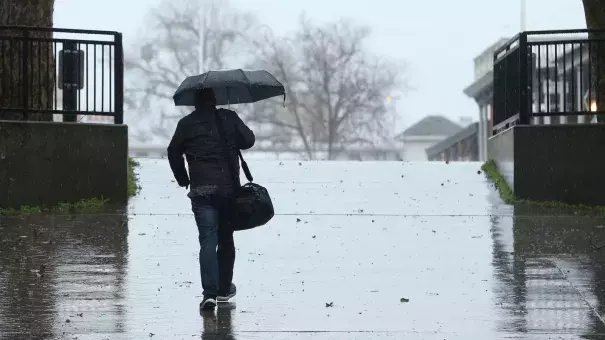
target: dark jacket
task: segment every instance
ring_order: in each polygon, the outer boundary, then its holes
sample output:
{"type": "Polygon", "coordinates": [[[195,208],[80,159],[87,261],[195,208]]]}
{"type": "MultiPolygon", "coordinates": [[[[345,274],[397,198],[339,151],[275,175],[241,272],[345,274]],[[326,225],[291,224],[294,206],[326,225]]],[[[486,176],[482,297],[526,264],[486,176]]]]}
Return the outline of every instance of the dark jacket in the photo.
{"type": "MultiPolygon", "coordinates": [[[[198,108],[190,114],[182,118],[178,123],[173,137],[167,149],[169,163],[175,178],[179,185],[183,187],[189,185],[193,188],[211,186],[232,187],[232,179],[227,162],[225,158],[215,120],[214,107],[206,108],[198,108]],[[183,155],[185,155],[188,162],[189,172],[188,176],[184,162],[183,155]]],[[[244,123],[234,110],[219,109],[219,116],[222,120],[231,160],[236,167],[236,174],[239,184],[239,171],[240,167],[237,149],[250,149],[255,144],[255,135],[244,123]]]]}

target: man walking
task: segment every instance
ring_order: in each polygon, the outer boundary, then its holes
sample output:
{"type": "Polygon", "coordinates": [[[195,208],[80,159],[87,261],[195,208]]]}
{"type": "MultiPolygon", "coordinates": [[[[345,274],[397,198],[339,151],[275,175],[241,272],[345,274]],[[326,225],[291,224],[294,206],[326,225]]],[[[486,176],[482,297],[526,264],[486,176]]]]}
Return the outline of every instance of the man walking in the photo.
{"type": "Polygon", "coordinates": [[[236,294],[236,286],[232,283],[235,254],[233,231],[229,217],[229,210],[234,191],[239,183],[239,160],[237,151],[251,148],[255,142],[255,135],[243,122],[235,111],[227,110],[220,110],[217,116],[215,93],[210,89],[204,89],[197,95],[195,110],[180,120],[168,148],[168,159],[176,181],[181,187],[190,188],[188,196],[191,200],[193,212],[198,229],[200,249],[199,258],[203,297],[200,308],[207,310],[216,307],[217,302],[227,301],[236,294]],[[220,119],[224,130],[226,153],[223,146],[216,119],[220,119]],[[233,183],[228,162],[232,162],[235,166],[238,183],[233,183]],[[188,161],[189,175],[186,171],[183,154],[188,161]]]}

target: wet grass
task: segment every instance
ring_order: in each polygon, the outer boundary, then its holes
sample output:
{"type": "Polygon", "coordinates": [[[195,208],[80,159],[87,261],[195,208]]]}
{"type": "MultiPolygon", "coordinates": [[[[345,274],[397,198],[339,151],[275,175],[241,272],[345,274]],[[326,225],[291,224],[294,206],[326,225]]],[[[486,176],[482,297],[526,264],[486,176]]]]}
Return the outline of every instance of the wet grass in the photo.
{"type": "Polygon", "coordinates": [[[129,198],[133,197],[137,195],[141,188],[138,182],[138,177],[135,172],[135,169],[140,166],[140,163],[135,160],[136,159],[130,158],[128,160],[128,196],[129,198]]]}
{"type": "Polygon", "coordinates": [[[498,170],[496,163],[492,160],[487,160],[481,167],[487,178],[491,180],[494,184],[504,202],[511,205],[518,203],[518,199],[514,195],[514,193],[498,170]]]}
{"type": "Polygon", "coordinates": [[[527,209],[536,208],[545,208],[560,212],[571,212],[575,213],[579,212],[596,213],[600,215],[605,214],[605,206],[591,206],[579,204],[575,205],[554,201],[536,201],[516,198],[513,191],[499,171],[496,163],[492,160],[488,160],[481,167],[487,178],[492,181],[500,196],[505,203],[510,205],[521,206],[527,209]]]}
{"type": "Polygon", "coordinates": [[[7,209],[0,209],[0,215],[10,216],[23,215],[28,215],[46,213],[68,214],[75,213],[95,213],[103,210],[108,201],[107,199],[99,198],[92,198],[88,199],[84,199],[74,203],[66,202],[62,202],[51,208],[34,206],[22,206],[18,209],[11,208],[7,209]]]}
{"type": "MultiPolygon", "coordinates": [[[[7,209],[0,208],[0,215],[8,216],[27,215],[47,213],[63,214],[84,213],[97,213],[105,210],[109,200],[102,197],[100,198],[89,198],[74,202],[62,202],[52,207],[22,206],[18,209],[11,208],[7,209]]],[[[140,164],[135,160],[129,157],[128,162],[128,185],[127,189],[129,198],[136,196],[141,188],[138,182],[138,177],[135,172],[135,170],[140,164]]]]}

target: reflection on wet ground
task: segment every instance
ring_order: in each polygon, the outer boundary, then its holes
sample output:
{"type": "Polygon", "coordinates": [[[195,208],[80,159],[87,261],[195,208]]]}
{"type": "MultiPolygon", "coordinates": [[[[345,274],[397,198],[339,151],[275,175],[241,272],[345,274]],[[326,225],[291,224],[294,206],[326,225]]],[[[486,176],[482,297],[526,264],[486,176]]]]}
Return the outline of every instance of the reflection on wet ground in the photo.
{"type": "Polygon", "coordinates": [[[235,279],[239,291],[234,303],[222,305],[213,313],[199,313],[200,292],[196,231],[184,190],[174,187],[166,161],[143,160],[140,172],[143,190],[131,203],[127,217],[121,214],[10,217],[0,218],[0,338],[7,339],[289,339],[605,339],[605,323],[601,316],[605,308],[605,217],[502,206],[491,185],[478,172],[479,164],[339,163],[251,163],[259,182],[267,185],[274,198],[278,214],[268,226],[235,235],[238,252],[235,279]]]}
{"type": "Polygon", "coordinates": [[[89,216],[34,216],[1,218],[0,223],[0,288],[3,293],[0,297],[0,334],[9,339],[50,339],[61,338],[75,330],[84,329],[87,333],[110,334],[122,331],[126,315],[123,303],[125,283],[127,278],[128,230],[126,217],[121,215],[89,216]]]}

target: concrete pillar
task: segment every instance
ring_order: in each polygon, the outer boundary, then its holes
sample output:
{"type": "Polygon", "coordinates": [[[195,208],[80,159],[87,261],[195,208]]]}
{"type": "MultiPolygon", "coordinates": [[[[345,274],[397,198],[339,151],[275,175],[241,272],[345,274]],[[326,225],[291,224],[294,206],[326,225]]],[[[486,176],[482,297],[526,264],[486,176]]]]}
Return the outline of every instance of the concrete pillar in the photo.
{"type": "Polygon", "coordinates": [[[489,122],[490,110],[489,104],[484,104],[483,107],[483,112],[484,120],[486,123],[483,129],[482,130],[482,140],[483,150],[482,161],[487,161],[488,157],[487,152],[487,142],[489,134],[490,126],[489,122]]]}
{"type": "Polygon", "coordinates": [[[487,141],[489,137],[490,133],[489,132],[490,128],[489,105],[486,103],[479,104],[480,118],[484,124],[480,124],[478,133],[479,159],[481,161],[485,161],[488,159],[487,148],[487,141]]]}
{"type": "Polygon", "coordinates": [[[481,103],[478,103],[479,111],[479,122],[477,135],[478,153],[478,157],[480,161],[484,161],[483,154],[484,156],[484,147],[487,145],[482,143],[484,139],[483,137],[485,128],[487,124],[487,120],[486,120],[484,115],[483,106],[481,103]]]}

